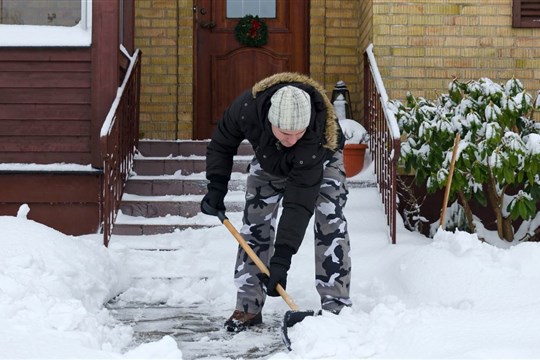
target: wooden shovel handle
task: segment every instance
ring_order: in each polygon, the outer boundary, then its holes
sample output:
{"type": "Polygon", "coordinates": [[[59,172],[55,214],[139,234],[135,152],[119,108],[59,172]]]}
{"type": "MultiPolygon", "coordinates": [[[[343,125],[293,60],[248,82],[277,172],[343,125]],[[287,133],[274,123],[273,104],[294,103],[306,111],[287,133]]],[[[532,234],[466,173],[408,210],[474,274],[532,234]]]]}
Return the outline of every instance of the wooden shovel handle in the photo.
{"type": "Polygon", "coordinates": [[[460,133],[458,132],[455,139],[453,151],[451,161],[448,178],[445,190],[443,205],[441,212],[440,227],[445,228],[445,217],[448,201],[450,190],[452,180],[454,171],[457,149],[459,144],[460,138],[460,133]]]}
{"type": "MultiPolygon", "coordinates": [[[[257,255],[252,249],[247,242],[231,223],[225,215],[222,212],[217,215],[228,230],[229,230],[249,257],[255,264],[261,272],[270,277],[270,273],[267,267],[260,259],[257,255]]],[[[291,310],[297,311],[299,308],[285,290],[279,283],[276,287],[277,291],[286,303],[287,303],[291,310]]]]}

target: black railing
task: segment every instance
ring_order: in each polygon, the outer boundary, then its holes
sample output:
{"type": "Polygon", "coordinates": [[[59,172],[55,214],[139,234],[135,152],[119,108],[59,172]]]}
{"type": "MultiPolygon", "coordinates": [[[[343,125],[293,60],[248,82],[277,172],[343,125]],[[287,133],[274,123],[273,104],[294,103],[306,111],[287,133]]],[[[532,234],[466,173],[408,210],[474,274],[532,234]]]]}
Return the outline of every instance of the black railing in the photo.
{"type": "Polygon", "coordinates": [[[133,161],[139,138],[139,110],[141,54],[138,48],[129,59],[130,63],[122,83],[118,90],[116,97],[101,129],[100,138],[101,154],[103,161],[104,170],[102,192],[101,216],[104,245],[108,246],[114,223],[119,207],[125,184],[133,165],[133,161]]]}
{"type": "Polygon", "coordinates": [[[387,223],[390,229],[389,234],[392,243],[396,244],[397,198],[397,162],[400,152],[400,131],[394,115],[388,108],[388,98],[372,49],[373,47],[371,43],[364,52],[364,114],[366,121],[366,128],[370,135],[370,150],[373,156],[378,187],[381,195],[385,213],[387,217],[387,223]]]}

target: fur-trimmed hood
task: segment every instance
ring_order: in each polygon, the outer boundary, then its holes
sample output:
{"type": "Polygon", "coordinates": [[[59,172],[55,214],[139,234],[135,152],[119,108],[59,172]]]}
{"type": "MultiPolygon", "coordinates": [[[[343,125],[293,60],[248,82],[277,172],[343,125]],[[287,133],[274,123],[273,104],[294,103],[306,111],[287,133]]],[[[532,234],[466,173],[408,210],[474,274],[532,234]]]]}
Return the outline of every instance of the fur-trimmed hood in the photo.
{"type": "Polygon", "coordinates": [[[258,93],[266,90],[275,85],[285,83],[300,83],[308,85],[314,88],[320,95],[325,105],[327,114],[325,132],[326,144],[323,146],[334,151],[339,147],[339,128],[334,108],[329,99],[324,88],[319,83],[307,76],[299,73],[289,72],[284,72],[273,75],[262,80],[255,84],[252,88],[252,94],[253,98],[256,98],[258,93]]]}

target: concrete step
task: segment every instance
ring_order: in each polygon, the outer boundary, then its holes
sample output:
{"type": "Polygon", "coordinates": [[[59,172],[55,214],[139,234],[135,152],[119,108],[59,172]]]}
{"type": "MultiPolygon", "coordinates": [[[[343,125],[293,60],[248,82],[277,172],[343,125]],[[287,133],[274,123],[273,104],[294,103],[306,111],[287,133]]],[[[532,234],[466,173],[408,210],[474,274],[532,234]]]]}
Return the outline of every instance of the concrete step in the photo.
{"type": "MultiPolygon", "coordinates": [[[[160,217],[169,215],[176,216],[180,216],[188,218],[194,216],[200,212],[200,205],[203,195],[181,196],[142,196],[130,194],[124,194],[121,204],[120,209],[124,215],[131,216],[140,216],[148,218],[160,217]]],[[[239,197],[235,202],[227,201],[227,211],[242,211],[244,203],[244,199],[239,197]]]]}
{"type": "MultiPolygon", "coordinates": [[[[144,157],[140,155],[137,155],[134,160],[134,165],[133,172],[139,175],[170,175],[175,174],[184,175],[188,175],[196,173],[201,173],[206,171],[206,157],[194,155],[190,156],[164,157],[144,157]]],[[[245,173],[252,158],[251,154],[242,156],[235,156],[233,166],[233,172],[238,172],[245,173]]]]}
{"type": "MultiPolygon", "coordinates": [[[[220,225],[216,218],[200,213],[200,203],[202,199],[203,195],[175,196],[151,197],[142,197],[130,194],[124,194],[121,204],[121,209],[118,214],[113,229],[113,235],[150,235],[170,233],[191,228],[196,229],[207,227],[211,227],[220,225]]],[[[225,206],[228,212],[238,212],[243,210],[245,198],[244,191],[230,191],[225,198],[225,206]]]]}
{"type": "Polygon", "coordinates": [[[120,208],[123,214],[131,216],[156,217],[171,215],[187,217],[191,217],[197,214],[200,210],[200,202],[190,201],[184,201],[180,202],[176,201],[170,201],[155,199],[150,199],[146,200],[122,200],[120,208]]]}
{"type": "MultiPolygon", "coordinates": [[[[189,176],[178,176],[174,175],[166,176],[134,176],[129,178],[125,188],[124,193],[135,195],[148,196],[183,195],[191,194],[196,195],[206,194],[208,182],[203,174],[193,174],[189,176]]],[[[245,179],[248,174],[232,173],[229,185],[229,191],[245,189],[245,179]]]]}
{"type": "Polygon", "coordinates": [[[173,233],[179,231],[190,229],[197,229],[210,227],[205,225],[189,224],[148,224],[140,223],[138,224],[115,224],[113,230],[113,235],[151,235],[173,233]]]}
{"type": "MultiPolygon", "coordinates": [[[[139,152],[135,159],[134,170],[126,185],[117,218],[113,230],[114,235],[147,235],[173,233],[180,230],[204,228],[218,225],[213,218],[200,213],[200,203],[207,190],[207,181],[205,177],[205,154],[208,141],[141,141],[138,148],[139,152]]],[[[239,150],[239,155],[235,156],[233,171],[229,185],[229,193],[224,201],[228,212],[239,212],[243,210],[248,165],[252,158],[252,149],[248,143],[243,143],[239,150]]],[[[374,177],[356,176],[348,179],[349,188],[362,187],[375,187],[374,177]]]]}
{"type": "MultiPolygon", "coordinates": [[[[180,140],[174,141],[152,140],[140,140],[137,148],[140,154],[145,157],[166,157],[189,156],[191,155],[206,156],[206,150],[209,140],[180,140]]],[[[239,146],[237,155],[253,155],[253,150],[250,144],[246,141],[239,146]]]]}

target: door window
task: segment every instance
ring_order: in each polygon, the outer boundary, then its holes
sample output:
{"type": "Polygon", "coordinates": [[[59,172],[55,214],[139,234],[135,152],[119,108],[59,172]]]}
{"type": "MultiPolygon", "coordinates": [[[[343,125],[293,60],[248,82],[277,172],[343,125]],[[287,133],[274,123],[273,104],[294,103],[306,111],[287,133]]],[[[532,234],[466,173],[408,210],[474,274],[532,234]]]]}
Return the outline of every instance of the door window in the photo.
{"type": "Polygon", "coordinates": [[[227,18],[240,18],[249,15],[258,16],[262,18],[276,18],[276,0],[227,0],[226,5],[227,8],[226,13],[227,18]]]}

